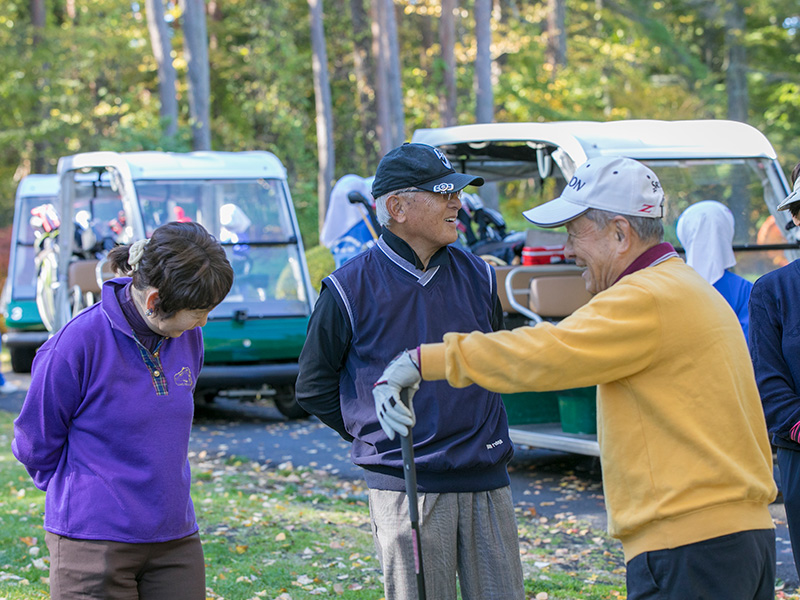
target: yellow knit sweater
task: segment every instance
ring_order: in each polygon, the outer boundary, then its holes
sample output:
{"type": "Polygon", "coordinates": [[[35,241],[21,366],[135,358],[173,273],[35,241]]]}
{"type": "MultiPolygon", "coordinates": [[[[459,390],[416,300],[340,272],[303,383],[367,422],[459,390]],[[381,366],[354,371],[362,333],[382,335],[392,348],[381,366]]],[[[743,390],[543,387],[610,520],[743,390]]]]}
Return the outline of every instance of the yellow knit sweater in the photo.
{"type": "Polygon", "coordinates": [[[600,446],[609,533],[622,541],[627,561],[643,552],[679,546],[741,531],[774,527],[767,506],[777,496],[772,474],[772,456],[759,396],[746,343],[736,317],[723,297],[680,259],[674,258],[627,275],[556,326],[547,323],[488,334],[446,334],[443,343],[421,345],[421,371],[425,380],[447,379],[455,388],[475,384],[503,393],[552,390],[598,385],[598,440],[600,446]]]}

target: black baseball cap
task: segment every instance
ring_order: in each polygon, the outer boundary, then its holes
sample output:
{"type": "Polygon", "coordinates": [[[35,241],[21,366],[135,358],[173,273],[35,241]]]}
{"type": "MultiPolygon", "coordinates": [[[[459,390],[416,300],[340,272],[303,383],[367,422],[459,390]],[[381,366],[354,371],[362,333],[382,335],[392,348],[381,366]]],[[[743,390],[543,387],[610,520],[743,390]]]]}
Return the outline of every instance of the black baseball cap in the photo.
{"type": "Polygon", "coordinates": [[[484,182],[483,178],[456,172],[447,158],[440,150],[429,145],[417,143],[406,143],[387,153],[379,163],[372,186],[372,196],[377,198],[387,193],[401,189],[411,187],[438,193],[447,193],[459,191],[469,185],[481,186],[484,182]]]}

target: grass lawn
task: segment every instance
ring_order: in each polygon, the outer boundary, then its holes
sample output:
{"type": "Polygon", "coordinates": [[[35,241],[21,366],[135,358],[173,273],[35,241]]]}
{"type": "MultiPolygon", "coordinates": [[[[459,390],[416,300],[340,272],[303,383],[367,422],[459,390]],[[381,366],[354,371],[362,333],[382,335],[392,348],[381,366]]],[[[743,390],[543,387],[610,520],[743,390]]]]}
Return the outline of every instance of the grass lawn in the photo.
{"type": "MultiPolygon", "coordinates": [[[[265,470],[260,464],[222,454],[213,456],[203,453],[191,457],[194,478],[193,495],[206,558],[207,598],[233,600],[298,600],[322,597],[358,600],[377,600],[383,597],[380,568],[373,551],[365,489],[360,483],[340,480],[320,471],[295,469],[289,463],[265,470]]],[[[625,598],[624,565],[619,543],[565,515],[548,520],[531,510],[517,513],[527,598],[538,600],[617,600],[625,598]]],[[[45,494],[36,489],[10,451],[12,415],[0,411],[0,600],[48,598],[48,555],[42,527],[45,494]]]]}

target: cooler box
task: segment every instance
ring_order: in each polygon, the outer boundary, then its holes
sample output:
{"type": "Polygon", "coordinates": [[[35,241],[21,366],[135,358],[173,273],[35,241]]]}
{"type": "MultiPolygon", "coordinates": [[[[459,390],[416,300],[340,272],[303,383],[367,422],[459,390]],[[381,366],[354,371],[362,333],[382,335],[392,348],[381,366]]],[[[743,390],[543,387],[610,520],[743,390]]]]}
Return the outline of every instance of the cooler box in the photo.
{"type": "Polygon", "coordinates": [[[555,245],[553,246],[524,246],[522,252],[522,264],[527,266],[560,263],[565,262],[564,245],[555,245]]]}

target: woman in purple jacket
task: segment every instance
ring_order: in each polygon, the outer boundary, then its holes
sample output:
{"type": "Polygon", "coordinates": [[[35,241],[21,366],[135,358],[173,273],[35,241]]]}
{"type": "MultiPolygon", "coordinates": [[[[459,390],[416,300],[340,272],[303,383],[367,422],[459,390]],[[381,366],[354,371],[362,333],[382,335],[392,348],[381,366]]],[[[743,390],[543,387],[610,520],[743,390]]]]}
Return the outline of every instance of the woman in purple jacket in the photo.
{"type": "Polygon", "coordinates": [[[107,258],[115,272],[130,275],[105,282],[101,301],[77,315],[40,348],[34,361],[30,388],[15,426],[14,455],[24,464],[38,488],[46,491],[45,535],[50,554],[50,582],[52,599],[95,598],[198,600],[205,598],[204,560],[191,498],[188,445],[193,413],[193,391],[203,360],[202,329],[211,310],[227,296],[234,274],[221,246],[200,224],[171,222],[159,227],[149,239],[113,249],[107,258]]]}

